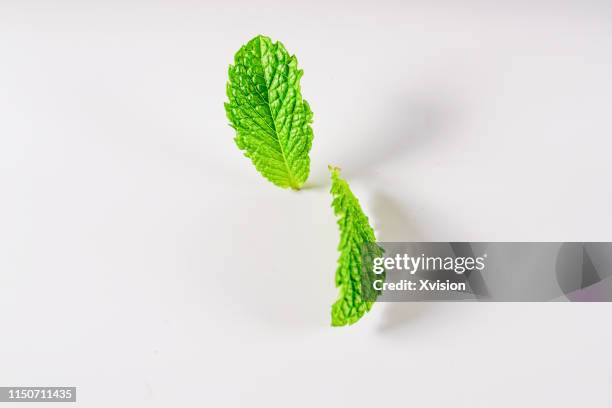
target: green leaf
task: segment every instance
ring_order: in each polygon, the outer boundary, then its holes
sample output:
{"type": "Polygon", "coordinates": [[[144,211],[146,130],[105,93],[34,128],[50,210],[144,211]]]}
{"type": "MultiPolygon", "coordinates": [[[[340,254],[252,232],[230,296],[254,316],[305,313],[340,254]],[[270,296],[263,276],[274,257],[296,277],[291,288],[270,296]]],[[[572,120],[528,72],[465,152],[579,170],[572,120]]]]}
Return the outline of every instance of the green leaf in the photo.
{"type": "Polygon", "coordinates": [[[338,219],[337,223],[340,231],[340,242],[338,248],[340,252],[335,278],[336,285],[339,289],[339,297],[332,307],[332,326],[341,326],[355,323],[370,309],[380,292],[373,289],[374,280],[384,280],[385,274],[376,275],[373,271],[373,258],[382,256],[384,250],[376,244],[375,235],[367,217],[362,210],[358,200],[351,191],[347,182],[340,177],[339,168],[330,167],[332,183],[331,192],[333,197],[332,206],[338,219]]]}
{"type": "Polygon", "coordinates": [[[270,38],[260,35],[251,40],[236,53],[233,64],[229,68],[229,80],[227,84],[227,95],[230,101],[224,105],[227,116],[236,132],[235,143],[250,158],[258,171],[267,179],[278,186],[285,188],[299,189],[308,177],[310,164],[309,153],[312,144],[313,134],[310,124],[312,120],[312,113],[308,104],[302,97],[300,89],[300,79],[304,72],[297,68],[297,58],[289,54],[281,42],[273,43],[270,38]]]}

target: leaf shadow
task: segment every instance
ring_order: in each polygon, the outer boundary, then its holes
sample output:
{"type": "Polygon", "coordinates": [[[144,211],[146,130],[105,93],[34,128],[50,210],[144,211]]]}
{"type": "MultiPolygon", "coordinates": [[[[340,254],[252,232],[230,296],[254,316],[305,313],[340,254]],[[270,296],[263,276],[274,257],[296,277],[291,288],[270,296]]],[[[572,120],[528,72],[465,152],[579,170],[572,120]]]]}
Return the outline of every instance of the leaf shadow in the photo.
{"type": "MultiPolygon", "coordinates": [[[[390,195],[381,191],[375,191],[372,196],[371,207],[372,215],[376,222],[376,231],[379,242],[398,242],[415,241],[423,239],[423,235],[415,221],[414,217],[411,217],[406,209],[390,195]]],[[[409,302],[405,303],[397,302],[388,302],[384,304],[382,322],[378,328],[380,332],[386,332],[393,331],[424,316],[430,309],[430,304],[422,302],[409,302]]]]}
{"type": "MultiPolygon", "coordinates": [[[[421,150],[431,146],[445,136],[459,117],[457,104],[442,93],[414,89],[406,91],[391,93],[380,104],[372,107],[372,114],[365,119],[357,119],[358,126],[349,123],[346,131],[327,147],[333,147],[334,153],[321,151],[311,164],[311,174],[304,188],[321,189],[329,184],[327,165],[331,164],[341,168],[344,176],[351,179],[370,176],[379,173],[380,167],[413,157],[421,150]]],[[[324,137],[317,134],[315,140],[319,137],[324,137]]]]}
{"type": "Polygon", "coordinates": [[[420,150],[435,142],[445,135],[456,118],[456,109],[444,98],[439,95],[411,95],[402,94],[394,96],[382,108],[382,112],[376,120],[376,124],[369,131],[359,134],[352,138],[355,142],[352,146],[347,146],[344,156],[340,157],[338,164],[344,169],[347,176],[357,176],[375,173],[377,168],[415,155],[420,150]]]}

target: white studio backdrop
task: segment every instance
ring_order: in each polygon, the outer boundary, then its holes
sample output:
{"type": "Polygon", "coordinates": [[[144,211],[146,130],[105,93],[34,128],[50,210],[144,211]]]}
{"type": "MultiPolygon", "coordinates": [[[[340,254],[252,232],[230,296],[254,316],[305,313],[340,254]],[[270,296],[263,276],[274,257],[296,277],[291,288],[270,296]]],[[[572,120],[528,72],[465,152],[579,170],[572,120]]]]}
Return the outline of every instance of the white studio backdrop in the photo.
{"type": "Polygon", "coordinates": [[[612,4],[605,1],[331,2],[145,1],[36,2],[0,1],[0,311],[4,329],[0,341],[0,386],[76,386],[78,407],[248,406],[269,407],[353,406],[486,407],[494,406],[611,407],[610,304],[378,304],[353,328],[329,328],[338,235],[330,205],[327,164],[339,165],[384,241],[611,241],[610,209],[612,70],[612,4]],[[264,180],[235,147],[223,108],[227,67],[238,47],[260,32],[283,42],[305,71],[301,88],[314,113],[311,180],[300,193],[280,190],[264,180]]]}

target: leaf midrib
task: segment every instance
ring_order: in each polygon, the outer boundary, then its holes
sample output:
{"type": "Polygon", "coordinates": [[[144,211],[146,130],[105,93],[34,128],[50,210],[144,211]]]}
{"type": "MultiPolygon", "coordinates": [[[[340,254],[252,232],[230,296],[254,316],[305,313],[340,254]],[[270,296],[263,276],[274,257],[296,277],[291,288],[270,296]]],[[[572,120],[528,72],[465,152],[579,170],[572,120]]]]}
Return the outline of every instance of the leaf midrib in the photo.
{"type": "Polygon", "coordinates": [[[299,190],[300,188],[293,175],[289,166],[284,150],[283,145],[281,142],[279,133],[277,129],[276,119],[272,112],[270,104],[270,90],[268,84],[269,80],[266,76],[266,72],[264,68],[263,54],[262,47],[262,39],[260,36],[258,39],[259,53],[259,57],[266,89],[267,98],[266,99],[265,104],[272,119],[272,124],[274,133],[276,137],[287,172],[289,179],[289,186],[295,190],[299,190]]]}

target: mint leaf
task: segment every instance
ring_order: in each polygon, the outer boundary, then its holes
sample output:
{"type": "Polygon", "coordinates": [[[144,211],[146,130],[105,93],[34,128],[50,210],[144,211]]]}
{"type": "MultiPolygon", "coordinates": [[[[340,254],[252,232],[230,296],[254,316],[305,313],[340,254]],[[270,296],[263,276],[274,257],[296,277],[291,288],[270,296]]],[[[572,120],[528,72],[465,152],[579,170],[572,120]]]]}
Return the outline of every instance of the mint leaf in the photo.
{"type": "Polygon", "coordinates": [[[373,258],[382,256],[383,250],[376,243],[374,232],[357,199],[352,192],[347,182],[340,177],[339,168],[330,167],[332,183],[331,192],[333,199],[332,204],[340,232],[340,242],[338,248],[340,252],[335,278],[336,285],[339,289],[339,297],[332,307],[332,326],[341,326],[355,323],[370,309],[380,292],[373,289],[372,283],[378,279],[384,279],[384,274],[377,275],[372,271],[373,258]]]}
{"type": "Polygon", "coordinates": [[[250,158],[258,171],[267,179],[278,186],[285,188],[299,189],[308,177],[310,164],[309,153],[312,144],[313,134],[310,124],[312,120],[312,113],[308,104],[301,96],[300,81],[304,71],[298,69],[296,57],[289,54],[281,42],[273,43],[270,38],[260,35],[251,40],[236,53],[233,64],[229,68],[229,80],[227,84],[227,95],[230,101],[224,105],[227,116],[236,132],[235,143],[250,158]]]}

